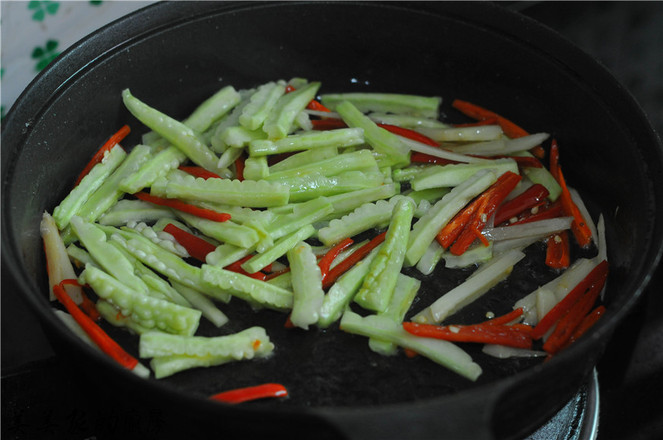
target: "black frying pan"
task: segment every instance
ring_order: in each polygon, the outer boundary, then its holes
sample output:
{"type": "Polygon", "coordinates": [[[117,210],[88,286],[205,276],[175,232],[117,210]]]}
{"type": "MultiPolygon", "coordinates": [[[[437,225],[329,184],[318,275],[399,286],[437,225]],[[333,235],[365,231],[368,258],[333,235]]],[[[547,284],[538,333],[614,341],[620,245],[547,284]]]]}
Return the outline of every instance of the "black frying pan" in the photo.
{"type": "MultiPolygon", "coordinates": [[[[248,3],[178,2],[157,4],[103,28],[60,56],[22,95],[2,126],[2,250],[4,275],[14,277],[23,296],[40,318],[54,345],[86,372],[86,379],[103,387],[133,392],[140,403],[158,406],[196,423],[169,423],[166,433],[271,434],[284,429],[294,437],[409,438],[516,438],[532,431],[564,405],[589,375],[616,326],[640,296],[661,256],[663,193],[661,144],[632,97],[601,66],[556,34],[529,19],[490,3],[248,3]],[[444,96],[443,111],[451,118],[461,118],[448,105],[454,97],[476,102],[500,112],[533,132],[550,131],[560,143],[567,180],[580,191],[595,216],[601,211],[606,218],[611,274],[605,300],[609,311],[589,335],[550,361],[496,360],[469,348],[485,372],[474,384],[424,359],[385,358],[368,351],[365,339],[335,331],[294,332],[283,328],[284,315],[266,311],[256,314],[237,303],[226,312],[233,318],[228,330],[259,322],[265,326],[278,347],[273,359],[181,373],[159,382],[139,380],[80,342],[51,314],[46,292],[46,274],[37,224],[44,209],[50,211],[69,190],[77,173],[107,136],[127,122],[135,129],[125,146],[137,143],[142,129],[121,104],[120,91],[129,86],[135,95],[174,117],[185,117],[198,103],[226,83],[242,88],[293,75],[322,81],[324,92],[364,90],[401,92],[444,96]],[[205,401],[204,397],[218,390],[267,381],[283,382],[291,392],[289,399],[229,407],[205,401]]],[[[456,316],[459,321],[474,321],[487,306],[497,312],[508,310],[516,298],[546,280],[545,276],[533,279],[542,249],[532,248],[528,259],[499,290],[499,300],[485,299],[456,316]]],[[[426,298],[449,289],[461,275],[441,269],[425,285],[426,298]]],[[[135,352],[136,338],[110,330],[115,338],[135,352]]]]}

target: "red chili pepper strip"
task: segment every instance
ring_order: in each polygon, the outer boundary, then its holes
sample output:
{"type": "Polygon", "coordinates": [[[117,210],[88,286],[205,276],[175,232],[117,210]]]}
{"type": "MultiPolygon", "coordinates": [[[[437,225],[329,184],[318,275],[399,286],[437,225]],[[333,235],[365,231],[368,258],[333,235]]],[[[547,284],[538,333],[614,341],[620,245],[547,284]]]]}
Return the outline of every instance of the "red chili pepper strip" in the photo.
{"type": "Polygon", "coordinates": [[[559,197],[566,215],[573,217],[572,229],[575,239],[581,247],[586,247],[591,243],[592,237],[591,231],[578,207],[573,200],[567,186],[562,170],[559,159],[559,148],[557,142],[553,138],[550,151],[550,171],[560,185],[562,190],[559,197]]]}
{"type": "Polygon", "coordinates": [[[493,119],[501,126],[504,133],[511,138],[517,138],[527,136],[529,133],[516,124],[494,112],[481,107],[475,104],[463,100],[455,99],[452,103],[452,107],[458,110],[462,113],[474,119],[480,120],[493,119]]]}
{"type": "Polygon", "coordinates": [[[576,240],[581,247],[587,247],[591,243],[592,237],[592,233],[580,210],[573,200],[567,186],[563,175],[561,166],[558,166],[558,181],[562,189],[560,196],[561,203],[566,214],[573,217],[573,221],[571,227],[573,233],[576,240]]]}
{"type": "Polygon", "coordinates": [[[480,203],[477,208],[473,213],[466,225],[462,229],[453,243],[449,248],[450,252],[455,255],[462,255],[481,234],[482,223],[484,226],[486,222],[481,220],[482,214],[485,211],[489,201],[489,197],[480,197],[480,203]]]}
{"type": "Polygon", "coordinates": [[[163,231],[172,235],[179,244],[183,246],[192,257],[200,261],[205,262],[205,258],[209,253],[214,251],[216,247],[207,241],[178,227],[171,223],[170,223],[164,227],[163,231]]]}
{"type": "Polygon", "coordinates": [[[409,358],[414,358],[418,356],[419,354],[415,351],[411,349],[405,348],[404,349],[404,354],[409,358]]]}
{"type": "Polygon", "coordinates": [[[234,272],[242,274],[259,280],[266,281],[267,275],[260,271],[254,273],[250,273],[245,270],[241,267],[242,264],[253,257],[253,255],[248,255],[223,268],[225,269],[234,272]]]}
{"type": "Polygon", "coordinates": [[[188,173],[194,176],[206,179],[211,178],[221,178],[220,176],[199,166],[178,166],[179,169],[188,173]]]}
{"type": "Polygon", "coordinates": [[[535,157],[521,156],[493,156],[494,159],[501,158],[508,158],[514,160],[517,164],[519,168],[543,168],[543,165],[539,159],[535,157]]]}
{"type": "Polygon", "coordinates": [[[253,257],[253,255],[248,255],[244,257],[243,257],[236,261],[224,267],[224,269],[233,271],[240,270],[241,270],[241,265],[253,257]]]}
{"type": "Polygon", "coordinates": [[[455,215],[438,233],[436,237],[437,242],[444,248],[446,249],[453,244],[453,243],[462,232],[464,228],[470,221],[473,217],[476,211],[479,209],[482,202],[480,197],[471,202],[462,210],[455,215]]]}
{"type": "Polygon", "coordinates": [[[318,265],[320,268],[322,276],[323,283],[325,279],[329,274],[330,268],[332,263],[337,256],[345,249],[355,242],[350,238],[346,238],[338,243],[334,246],[327,252],[322,257],[318,262],[318,265]]]}
{"type": "Polygon", "coordinates": [[[275,383],[268,383],[260,385],[225,391],[211,396],[210,399],[220,401],[226,403],[230,403],[235,404],[265,398],[286,397],[288,394],[287,390],[283,385],[275,383]]]}
{"type": "Polygon", "coordinates": [[[243,153],[241,156],[236,159],[234,163],[235,165],[235,169],[236,179],[240,181],[244,180],[245,159],[243,155],[243,153]]]}
{"type": "Polygon", "coordinates": [[[319,102],[315,100],[311,100],[307,106],[308,109],[316,111],[330,112],[330,109],[329,109],[319,102]]]}
{"type": "Polygon", "coordinates": [[[444,326],[432,324],[421,324],[407,321],[402,324],[404,329],[408,332],[417,336],[440,339],[456,342],[466,342],[496,344],[513,347],[522,348],[532,348],[532,340],[528,326],[522,327],[517,327],[506,325],[484,325],[480,324],[466,325],[452,325],[444,326]]]}
{"type": "Polygon", "coordinates": [[[592,285],[605,282],[608,272],[608,264],[606,260],[603,260],[560,301],[542,318],[532,331],[532,335],[533,339],[539,339],[545,335],[573,306],[579,298],[581,298],[592,285]]]}
{"type": "Polygon", "coordinates": [[[566,345],[567,346],[579,339],[582,335],[588,331],[600,318],[604,314],[606,309],[604,305],[599,305],[593,310],[583,318],[583,319],[569,339],[566,345]]]}
{"type": "Polygon", "coordinates": [[[530,209],[544,201],[549,196],[549,192],[542,184],[534,184],[522,193],[510,200],[503,203],[496,212],[494,222],[497,226],[498,225],[512,218],[517,216],[527,210],[530,209]]]}
{"type": "Polygon", "coordinates": [[[116,343],[112,338],[75,304],[66,291],[63,285],[70,284],[77,284],[77,280],[63,280],[58,284],[53,286],[53,291],[56,297],[63,305],[81,327],[99,347],[102,351],[110,356],[123,366],[131,370],[138,364],[138,360],[132,356],[116,343]]]}
{"type": "Polygon", "coordinates": [[[550,163],[549,170],[550,172],[556,180],[559,180],[558,176],[559,174],[559,148],[556,140],[554,138],[551,142],[550,153],[550,160],[549,158],[550,163]]]}
{"type": "Polygon", "coordinates": [[[529,150],[534,156],[540,159],[544,158],[545,156],[545,151],[541,145],[539,145],[534,147],[529,150]]]}
{"type": "Polygon", "coordinates": [[[375,237],[367,243],[356,250],[345,259],[329,270],[328,274],[323,281],[323,289],[327,289],[342,275],[365,257],[376,247],[384,241],[386,236],[386,230],[375,237]]]}
{"type": "Polygon", "coordinates": [[[326,118],[324,119],[312,120],[311,122],[314,129],[319,130],[328,130],[342,128],[346,128],[347,124],[340,119],[336,118],[326,118]]]}
{"type": "MultiPolygon", "coordinates": [[[[501,202],[515,187],[522,177],[512,172],[508,172],[503,174],[494,184],[471,202],[440,230],[436,237],[436,239],[441,246],[446,249],[450,247],[461,235],[466,228],[470,227],[471,238],[470,245],[477,237],[475,231],[481,232],[480,223],[485,224],[481,215],[483,212],[488,218],[501,202]],[[473,226],[468,226],[472,221],[476,221],[473,226]]],[[[469,235],[463,240],[470,240],[469,235]]]]}
{"type": "Polygon", "coordinates": [[[265,277],[265,281],[267,281],[277,277],[281,275],[290,271],[290,267],[288,267],[283,269],[266,275],[265,277]]]}
{"type": "Polygon", "coordinates": [[[390,124],[378,123],[377,125],[382,128],[383,128],[392,133],[424,144],[435,147],[439,147],[440,146],[437,142],[430,138],[420,133],[410,129],[405,128],[390,124]]]}
{"type": "Polygon", "coordinates": [[[102,161],[104,155],[125,138],[131,131],[129,125],[125,125],[109,138],[95,154],[77,178],[75,182],[75,186],[79,184],[82,179],[86,176],[95,165],[102,161]]]}
{"type": "Polygon", "coordinates": [[[96,304],[82,291],[82,301],[79,306],[92,320],[97,321],[101,318],[101,316],[96,307],[96,304]]]}
{"type": "Polygon", "coordinates": [[[604,285],[605,278],[594,283],[590,288],[573,306],[564,317],[560,319],[552,334],[548,338],[543,346],[544,351],[554,354],[564,347],[575,331],[583,320],[590,312],[594,306],[604,285]]]}
{"type": "Polygon", "coordinates": [[[522,179],[522,176],[509,171],[501,175],[496,182],[479,196],[482,201],[478,209],[473,215],[471,220],[461,233],[458,238],[450,248],[450,252],[455,255],[462,255],[478,237],[487,245],[487,242],[481,233],[490,218],[497,208],[522,179]]]}
{"type": "Polygon", "coordinates": [[[144,192],[140,192],[135,194],[134,194],[138,199],[162,206],[166,206],[180,211],[188,213],[201,218],[219,222],[223,222],[231,219],[230,214],[217,212],[213,210],[199,207],[195,205],[189,204],[176,199],[171,199],[154,196],[144,192]]]}
{"type": "MultiPolygon", "coordinates": [[[[413,130],[389,124],[381,123],[377,123],[378,126],[392,133],[430,146],[439,147],[440,145],[435,141],[427,136],[413,130]]],[[[337,118],[324,118],[326,119],[313,120],[311,121],[314,129],[323,130],[343,128],[347,127],[346,123],[342,120],[337,118]]]]}
{"type": "Polygon", "coordinates": [[[522,224],[540,220],[555,218],[560,217],[564,215],[564,211],[560,200],[558,198],[554,203],[542,206],[534,213],[530,212],[522,214],[516,221],[509,224],[522,224]]]}
{"type": "Polygon", "coordinates": [[[521,306],[508,313],[504,315],[493,318],[489,320],[483,322],[483,324],[488,325],[505,325],[509,324],[524,314],[524,310],[521,306]]]}
{"type": "MultiPolygon", "coordinates": [[[[308,109],[318,111],[330,112],[332,110],[330,110],[326,107],[317,101],[315,100],[311,100],[307,106],[308,109]]],[[[285,89],[285,94],[290,93],[296,90],[296,88],[295,87],[291,85],[287,85],[285,89]]]]}
{"type": "MultiPolygon", "coordinates": [[[[469,102],[457,99],[452,102],[452,107],[469,117],[479,120],[494,119],[508,137],[513,138],[523,137],[529,135],[529,133],[518,125],[496,113],[469,102]]],[[[535,156],[540,158],[544,157],[545,152],[541,146],[536,146],[530,150],[535,156]]]]}
{"type": "Polygon", "coordinates": [[[556,269],[561,269],[568,268],[570,261],[570,244],[568,231],[566,230],[552,235],[547,239],[546,259],[545,260],[547,266],[556,269]]]}

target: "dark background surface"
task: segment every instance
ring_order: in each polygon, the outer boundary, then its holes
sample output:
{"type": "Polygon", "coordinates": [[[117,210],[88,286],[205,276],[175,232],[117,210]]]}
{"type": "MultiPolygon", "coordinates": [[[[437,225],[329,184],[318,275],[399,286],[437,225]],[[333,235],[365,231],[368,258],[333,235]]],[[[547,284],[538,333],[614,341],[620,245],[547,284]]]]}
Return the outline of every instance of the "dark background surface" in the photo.
{"type": "MultiPolygon", "coordinates": [[[[107,405],[94,399],[96,391],[77,380],[76,374],[67,370],[67,364],[55,356],[40,327],[31,313],[14,293],[12,284],[5,276],[2,280],[2,439],[45,439],[56,438],[81,439],[126,437],[126,433],[152,438],[147,434],[163,422],[161,413],[146,410],[138,413],[131,408],[107,405]],[[105,431],[115,433],[109,437],[104,436],[105,431]]],[[[634,96],[649,117],[660,136],[663,131],[663,2],[503,2],[503,6],[515,9],[554,29],[603,63],[634,96]]],[[[660,268],[642,299],[617,331],[597,369],[600,389],[599,427],[598,440],[615,439],[636,440],[663,439],[663,299],[663,277],[660,268]]]]}

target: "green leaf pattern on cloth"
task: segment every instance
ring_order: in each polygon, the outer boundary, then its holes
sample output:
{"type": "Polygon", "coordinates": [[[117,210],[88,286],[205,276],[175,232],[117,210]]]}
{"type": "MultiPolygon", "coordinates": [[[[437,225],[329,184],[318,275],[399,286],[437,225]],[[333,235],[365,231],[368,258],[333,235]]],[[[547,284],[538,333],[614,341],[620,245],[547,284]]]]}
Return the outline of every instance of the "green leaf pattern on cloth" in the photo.
{"type": "Polygon", "coordinates": [[[36,21],[43,21],[46,17],[46,15],[55,15],[59,9],[60,3],[56,1],[41,1],[33,0],[28,3],[28,9],[33,10],[32,19],[36,21]]]}
{"type": "Polygon", "coordinates": [[[36,72],[40,71],[48,65],[52,60],[56,58],[59,54],[56,50],[58,46],[58,41],[54,40],[48,40],[44,47],[35,47],[32,52],[31,57],[37,61],[35,68],[36,72]]]}
{"type": "Polygon", "coordinates": [[[125,15],[155,2],[139,0],[131,1],[90,0],[86,1],[60,0],[45,0],[11,1],[0,0],[2,22],[0,28],[3,41],[0,62],[0,81],[1,95],[0,116],[3,120],[18,97],[37,74],[45,68],[56,58],[69,47],[97,29],[125,15]]]}

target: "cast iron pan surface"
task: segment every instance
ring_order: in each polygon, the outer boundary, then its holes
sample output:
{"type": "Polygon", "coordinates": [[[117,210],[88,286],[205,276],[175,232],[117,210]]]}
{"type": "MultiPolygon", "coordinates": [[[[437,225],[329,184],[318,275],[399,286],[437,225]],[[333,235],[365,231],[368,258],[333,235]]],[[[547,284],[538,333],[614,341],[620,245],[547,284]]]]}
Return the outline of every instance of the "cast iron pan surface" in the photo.
{"type": "MultiPolygon", "coordinates": [[[[533,21],[489,3],[251,3],[177,2],[157,4],[103,28],[60,56],[24,93],[8,116],[2,132],[3,218],[3,261],[59,349],[73,357],[89,381],[128,391],[148,404],[162,405],[197,422],[187,425],[186,432],[213,429],[219,433],[273,433],[285,428],[292,437],[341,435],[354,438],[516,438],[534,430],[569,400],[594,366],[617,323],[639,297],[661,255],[663,191],[661,144],[635,102],[604,68],[556,34],[533,21]],[[443,96],[444,116],[461,120],[449,104],[453,98],[471,100],[501,113],[533,132],[548,131],[559,141],[567,180],[581,192],[595,218],[602,212],[606,221],[611,272],[605,299],[609,312],[587,337],[547,363],[536,360],[498,360],[482,354],[478,347],[466,347],[485,372],[474,384],[425,359],[381,356],[369,351],[365,339],[332,329],[303,331],[284,329],[285,315],[270,311],[254,312],[236,300],[223,310],[232,320],[222,329],[230,333],[254,324],[265,326],[277,348],[272,358],[180,373],[164,380],[145,382],[122,370],[72,336],[51,313],[46,293],[46,274],[38,228],[42,211],[51,210],[68,192],[78,172],[108,135],[127,122],[133,129],[124,146],[136,145],[145,129],[123,107],[119,92],[128,87],[136,97],[179,119],[225,84],[241,88],[295,76],[323,81],[321,92],[380,91],[443,96]],[[236,408],[210,403],[203,398],[218,391],[270,381],[284,383],[291,395],[280,401],[258,401],[236,408]]],[[[480,321],[487,309],[502,314],[518,299],[555,275],[542,268],[543,248],[532,245],[526,260],[491,294],[451,318],[459,323],[480,321]]],[[[463,280],[469,274],[440,268],[426,280],[415,311],[463,280]]],[[[110,328],[110,334],[135,354],[137,338],[110,328]]],[[[202,321],[200,332],[211,335],[218,331],[202,321]]]]}

